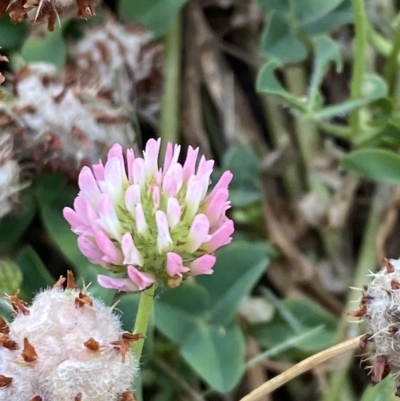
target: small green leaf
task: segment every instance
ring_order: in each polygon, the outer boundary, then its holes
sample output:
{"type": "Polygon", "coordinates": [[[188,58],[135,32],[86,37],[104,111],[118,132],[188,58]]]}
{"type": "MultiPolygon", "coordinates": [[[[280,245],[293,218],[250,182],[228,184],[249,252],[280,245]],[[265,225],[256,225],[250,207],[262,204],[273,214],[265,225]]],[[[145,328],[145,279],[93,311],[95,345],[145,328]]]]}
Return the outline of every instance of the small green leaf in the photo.
{"type": "Polygon", "coordinates": [[[0,220],[0,250],[6,250],[13,246],[18,241],[30,224],[35,214],[35,202],[33,197],[28,192],[23,192],[19,198],[19,205],[17,205],[15,214],[14,211],[0,220]]]}
{"type": "Polygon", "coordinates": [[[285,17],[278,13],[272,12],[262,34],[260,49],[261,55],[265,57],[276,59],[283,63],[295,63],[304,60],[307,56],[307,48],[298,38],[296,32],[291,27],[285,17]]]}
{"type": "Polygon", "coordinates": [[[285,101],[295,108],[301,111],[305,112],[305,103],[301,100],[287,91],[281,84],[277,78],[275,74],[275,70],[280,66],[279,62],[275,60],[271,60],[262,66],[257,76],[256,87],[257,91],[264,92],[282,97],[285,101]]]}
{"type": "Polygon", "coordinates": [[[13,293],[20,288],[23,278],[21,270],[17,264],[11,260],[5,259],[0,259],[0,294],[8,293],[9,294],[13,293]]]}
{"type": "Polygon", "coordinates": [[[328,67],[331,62],[336,62],[336,71],[341,71],[342,67],[342,61],[340,51],[337,44],[330,38],[326,36],[316,38],[315,45],[314,66],[310,84],[307,104],[307,108],[311,110],[315,108],[319,88],[324,77],[328,67]]]}
{"type": "Polygon", "coordinates": [[[21,290],[26,300],[28,301],[38,292],[42,289],[54,285],[55,281],[54,279],[48,271],[38,255],[30,246],[26,246],[20,251],[15,260],[21,270],[23,276],[23,280],[21,290]]]}
{"type": "Polygon", "coordinates": [[[256,0],[256,3],[265,11],[269,12],[276,11],[282,14],[289,15],[291,8],[291,0],[256,0]]]}
{"type": "Polygon", "coordinates": [[[352,7],[351,0],[344,0],[338,7],[329,13],[318,19],[309,23],[304,24],[303,27],[310,35],[316,35],[326,33],[339,26],[352,22],[354,18],[353,8],[352,7]]]}
{"type": "Polygon", "coordinates": [[[192,335],[186,340],[181,349],[181,353],[186,362],[213,388],[219,392],[226,393],[232,390],[239,382],[244,371],[245,366],[244,362],[245,354],[245,340],[242,332],[238,325],[231,325],[227,327],[217,326],[207,326],[192,335]]]}
{"type": "Polygon", "coordinates": [[[301,348],[303,341],[315,341],[324,329],[324,326],[321,325],[311,329],[303,331],[296,335],[292,335],[285,340],[264,352],[263,352],[252,359],[247,363],[247,367],[249,368],[259,363],[265,359],[275,357],[280,354],[293,347],[297,348],[301,348]]]}
{"type": "Polygon", "coordinates": [[[0,47],[8,50],[11,49],[16,49],[20,47],[24,42],[29,33],[29,26],[24,22],[16,24],[12,23],[8,15],[0,18],[0,47]]]}
{"type": "Polygon", "coordinates": [[[341,167],[369,178],[395,185],[400,185],[400,155],[390,151],[382,149],[369,149],[367,148],[354,151],[343,157],[341,161],[341,167]]]}
{"type": "Polygon", "coordinates": [[[233,174],[233,178],[230,187],[230,200],[235,207],[246,207],[261,199],[261,191],[259,185],[260,161],[252,146],[248,145],[239,145],[231,147],[224,155],[223,160],[223,170],[230,170],[233,174]]]}
{"type": "Polygon", "coordinates": [[[260,247],[249,242],[237,242],[217,251],[217,261],[212,275],[208,276],[198,276],[196,282],[204,286],[210,294],[211,298],[211,321],[216,324],[220,324],[225,325],[232,321],[237,310],[239,304],[244,297],[249,293],[260,277],[265,271],[269,263],[269,259],[264,251],[260,247]]]}
{"type": "Polygon", "coordinates": [[[118,14],[120,18],[133,22],[139,21],[143,23],[158,37],[164,35],[168,30],[171,24],[175,19],[179,11],[188,0],[150,0],[142,1],[120,0],[118,10],[118,14]]]}
{"type": "Polygon", "coordinates": [[[184,284],[175,289],[169,290],[161,294],[155,305],[156,326],[162,333],[177,343],[182,344],[190,335],[198,330],[201,326],[206,325],[206,321],[205,314],[209,305],[209,297],[205,289],[195,284],[184,284]]]}
{"type": "Polygon", "coordinates": [[[363,96],[361,99],[351,100],[335,105],[326,107],[319,111],[312,113],[312,118],[317,120],[324,119],[329,119],[333,117],[346,115],[353,110],[369,104],[387,95],[387,86],[385,81],[380,76],[372,74],[367,74],[364,80],[363,87],[363,96]]]}
{"type": "Polygon", "coordinates": [[[54,32],[45,32],[43,37],[30,36],[25,42],[21,50],[21,54],[26,62],[48,62],[54,64],[60,70],[65,64],[67,56],[67,49],[61,28],[56,25],[54,32]]]}
{"type": "Polygon", "coordinates": [[[277,313],[272,321],[254,326],[253,334],[261,344],[268,348],[272,348],[277,347],[284,343],[290,343],[292,338],[296,336],[296,341],[293,342],[292,347],[303,352],[315,352],[331,345],[334,339],[336,328],[336,321],[334,317],[323,309],[316,303],[306,299],[287,299],[280,302],[280,306],[285,312],[285,314],[295,316],[297,323],[301,326],[293,328],[289,323],[286,316],[282,316],[282,313],[277,313]],[[311,335],[307,336],[300,335],[310,331],[311,335]],[[314,330],[322,325],[322,329],[318,329],[318,335],[314,330]]]}
{"type": "Polygon", "coordinates": [[[292,2],[293,12],[297,20],[304,24],[313,22],[326,15],[333,10],[344,1],[342,0],[314,0],[300,1],[296,0],[292,2]]]}
{"type": "Polygon", "coordinates": [[[8,322],[12,320],[13,318],[13,310],[11,304],[6,298],[2,297],[0,299],[0,316],[1,316],[8,322]]]}
{"type": "Polygon", "coordinates": [[[361,401],[386,401],[394,399],[393,397],[394,389],[396,386],[394,382],[393,378],[390,374],[388,377],[373,386],[368,386],[362,396],[361,401]]]}

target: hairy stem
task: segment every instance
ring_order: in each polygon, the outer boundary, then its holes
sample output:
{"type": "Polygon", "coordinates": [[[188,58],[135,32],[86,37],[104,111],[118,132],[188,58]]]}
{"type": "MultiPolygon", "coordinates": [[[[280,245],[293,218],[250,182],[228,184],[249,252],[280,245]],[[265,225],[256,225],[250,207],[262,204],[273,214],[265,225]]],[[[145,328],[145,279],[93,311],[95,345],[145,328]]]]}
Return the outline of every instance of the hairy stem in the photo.
{"type": "MultiPolygon", "coordinates": [[[[147,330],[151,316],[154,299],[154,295],[156,287],[156,284],[153,284],[152,286],[142,291],[140,295],[140,299],[137,312],[134,329],[134,333],[146,335],[147,330]]],[[[136,357],[139,361],[141,356],[145,339],[140,339],[133,344],[136,357]]]]}

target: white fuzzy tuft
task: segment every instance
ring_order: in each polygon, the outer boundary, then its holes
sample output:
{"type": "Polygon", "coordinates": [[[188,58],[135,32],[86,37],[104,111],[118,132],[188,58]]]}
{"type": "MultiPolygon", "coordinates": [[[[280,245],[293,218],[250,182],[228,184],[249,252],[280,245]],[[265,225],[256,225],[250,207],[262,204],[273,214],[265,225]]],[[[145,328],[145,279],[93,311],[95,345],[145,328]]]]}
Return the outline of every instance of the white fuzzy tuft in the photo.
{"type": "Polygon", "coordinates": [[[92,299],[93,305],[76,306],[76,300],[79,296],[79,290],[53,288],[38,294],[29,310],[29,314],[18,313],[13,322],[9,324],[9,338],[17,344],[16,350],[10,350],[0,344],[0,374],[13,379],[9,386],[0,387],[0,401],[11,401],[30,400],[37,396],[43,401],[72,401],[80,394],[82,401],[117,401],[121,393],[129,389],[138,368],[135,357],[129,349],[125,356],[112,343],[123,338],[119,319],[113,314],[111,310],[98,300],[92,299]],[[27,338],[37,354],[37,359],[32,362],[24,360],[22,353],[24,346],[24,338],[27,338]],[[98,350],[92,350],[83,344],[90,339],[94,339],[100,346],[98,350]]]}

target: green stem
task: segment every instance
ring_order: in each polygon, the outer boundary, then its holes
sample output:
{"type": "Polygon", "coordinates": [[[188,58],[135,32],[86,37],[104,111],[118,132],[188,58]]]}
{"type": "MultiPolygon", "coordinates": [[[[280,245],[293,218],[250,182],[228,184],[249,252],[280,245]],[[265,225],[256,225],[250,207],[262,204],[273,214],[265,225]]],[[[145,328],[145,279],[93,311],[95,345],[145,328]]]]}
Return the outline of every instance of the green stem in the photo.
{"type": "MultiPolygon", "coordinates": [[[[310,182],[310,172],[313,170],[312,165],[316,156],[320,154],[321,148],[321,139],[317,129],[313,123],[306,120],[303,116],[294,114],[295,122],[295,126],[296,134],[300,149],[308,175],[307,179],[310,186],[313,186],[310,182]]],[[[300,64],[299,65],[286,67],[284,71],[284,76],[289,92],[298,97],[304,96],[307,91],[307,86],[308,80],[306,71],[304,65],[300,64]]]]}
{"type": "MultiPolygon", "coordinates": [[[[263,94],[261,98],[263,102],[269,130],[271,134],[275,147],[284,152],[293,147],[292,146],[288,132],[288,128],[285,123],[281,110],[277,101],[271,95],[263,94]]],[[[285,188],[291,200],[298,200],[303,193],[303,190],[299,176],[299,172],[296,163],[288,163],[283,175],[283,179],[285,184],[285,188]]]]}
{"type": "Polygon", "coordinates": [[[386,64],[384,74],[385,72],[385,77],[388,87],[389,95],[393,95],[395,91],[396,78],[397,74],[398,61],[398,57],[400,50],[400,26],[398,26],[391,51],[386,64]]]}
{"type": "Polygon", "coordinates": [[[349,139],[351,135],[350,134],[350,130],[348,126],[342,125],[337,124],[326,121],[320,120],[311,120],[313,119],[309,120],[316,125],[319,128],[330,133],[331,134],[340,138],[349,139]]]}
{"type": "MultiPolygon", "coordinates": [[[[356,267],[356,272],[352,284],[353,287],[362,288],[367,281],[367,274],[371,271],[375,271],[377,264],[376,237],[382,221],[382,214],[387,206],[390,196],[391,190],[389,186],[385,184],[378,184],[376,191],[374,195],[365,229],[356,267]]],[[[341,400],[342,391],[345,386],[345,382],[348,377],[348,372],[352,359],[350,356],[337,372],[333,373],[330,380],[329,390],[322,401],[334,401],[341,400]]],[[[348,338],[355,337],[359,334],[359,325],[353,324],[349,324],[348,312],[355,308],[354,304],[350,301],[356,297],[352,292],[348,298],[347,303],[339,322],[336,334],[336,343],[348,338]]]]}
{"type": "Polygon", "coordinates": [[[370,43],[374,48],[379,53],[385,57],[389,57],[390,54],[392,49],[392,45],[390,41],[388,40],[375,30],[374,29],[373,27],[369,25],[368,28],[368,38],[370,43]]]}
{"type": "MultiPolygon", "coordinates": [[[[353,10],[354,8],[355,19],[354,23],[355,29],[354,56],[354,62],[351,81],[351,99],[353,100],[362,98],[362,86],[364,75],[367,44],[367,19],[365,9],[364,0],[352,0],[353,10]]],[[[356,109],[350,113],[350,124],[352,131],[352,135],[355,136],[359,133],[360,119],[359,110],[356,109]]]]}
{"type": "Polygon", "coordinates": [[[164,73],[164,90],[161,102],[161,110],[159,132],[159,136],[163,139],[160,153],[163,154],[166,148],[167,142],[177,143],[179,136],[179,124],[180,120],[179,115],[180,93],[181,60],[182,42],[182,18],[179,14],[166,36],[165,41],[165,47],[163,71],[164,73]]]}
{"type": "MultiPolygon", "coordinates": [[[[154,295],[156,287],[156,284],[155,284],[141,292],[139,304],[135,322],[134,333],[146,335],[147,330],[152,312],[152,310],[154,299],[154,295]]],[[[144,343],[145,339],[141,339],[133,343],[135,354],[139,362],[141,356],[144,343]]]]}

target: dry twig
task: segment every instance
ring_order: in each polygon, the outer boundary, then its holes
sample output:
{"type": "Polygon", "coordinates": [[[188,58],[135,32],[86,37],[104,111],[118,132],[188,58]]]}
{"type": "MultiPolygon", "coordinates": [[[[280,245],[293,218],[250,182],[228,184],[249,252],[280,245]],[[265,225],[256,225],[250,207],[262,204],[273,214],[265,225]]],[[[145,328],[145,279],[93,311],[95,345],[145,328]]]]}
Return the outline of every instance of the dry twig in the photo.
{"type": "Polygon", "coordinates": [[[240,401],[254,401],[261,400],[265,395],[270,393],[273,391],[299,375],[330,359],[345,353],[349,351],[357,349],[359,345],[359,342],[362,336],[360,336],[343,342],[316,354],[302,361],[265,383],[241,399],[240,401]]]}

